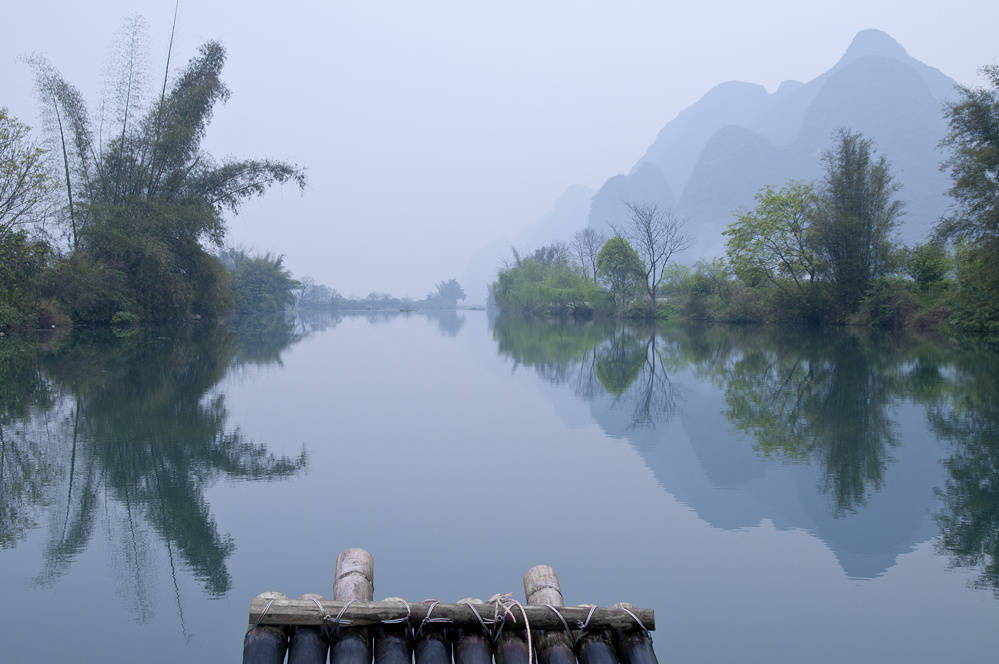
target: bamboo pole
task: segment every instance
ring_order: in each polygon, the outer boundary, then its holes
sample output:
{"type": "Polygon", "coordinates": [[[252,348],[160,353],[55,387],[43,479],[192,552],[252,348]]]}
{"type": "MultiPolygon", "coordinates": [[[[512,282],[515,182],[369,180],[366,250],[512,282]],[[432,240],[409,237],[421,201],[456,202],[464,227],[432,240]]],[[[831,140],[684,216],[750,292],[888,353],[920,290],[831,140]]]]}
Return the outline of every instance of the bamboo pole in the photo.
{"type": "Polygon", "coordinates": [[[482,618],[487,618],[485,606],[479,598],[466,598],[459,601],[458,605],[464,605],[470,617],[477,622],[475,627],[459,627],[455,629],[455,636],[453,649],[454,655],[454,664],[491,664],[492,658],[491,638],[484,631],[482,625],[478,624],[478,620],[465,603],[471,604],[482,618]]]}
{"type": "MultiPolygon", "coordinates": [[[[547,565],[537,565],[528,570],[523,579],[526,599],[529,605],[551,606],[557,609],[565,605],[558,577],[554,569],[547,565]]],[[[563,626],[561,630],[535,631],[533,636],[539,664],[575,664],[576,660],[570,637],[563,626]]]]}
{"type": "MultiPolygon", "coordinates": [[[[315,604],[310,601],[283,599],[274,601],[267,613],[261,620],[261,625],[322,625],[321,616],[315,604]]],[[[400,605],[393,601],[353,601],[347,611],[353,626],[378,626],[382,620],[400,617],[400,605]]],[[[594,630],[613,629],[629,629],[634,626],[634,619],[620,608],[597,607],[590,618],[589,627],[594,630]]],[[[465,604],[440,603],[433,610],[433,617],[450,618],[452,626],[470,629],[479,627],[479,623],[465,604]]],[[[529,604],[524,606],[532,628],[542,630],[564,630],[562,623],[547,607],[529,604]]],[[[562,607],[560,611],[571,627],[587,619],[591,605],[562,607]]],[[[416,626],[423,620],[430,605],[427,601],[410,603],[412,616],[411,623],[416,626]]],[[[655,628],[654,610],[647,608],[631,609],[651,631],[655,628]]],[[[254,597],[250,604],[249,621],[254,624],[258,619],[266,601],[254,597]]],[[[322,600],[321,605],[327,614],[335,616],[344,605],[343,601],[322,600]]],[[[506,627],[519,628],[523,633],[522,619],[519,608],[513,608],[518,623],[508,623],[506,627]]],[[[491,620],[494,611],[493,604],[485,603],[483,617],[491,620]]]]}
{"type": "MultiPolygon", "coordinates": [[[[361,548],[349,548],[340,553],[337,558],[334,579],[333,600],[345,603],[352,600],[371,600],[373,596],[373,559],[370,553],[361,548]]],[[[372,659],[371,641],[369,631],[363,627],[348,627],[338,626],[330,651],[330,664],[370,664],[372,659]]],[[[353,620],[352,616],[344,615],[345,619],[353,620]]],[[[313,603],[314,613],[318,613],[313,603]]]]}
{"type": "MultiPolygon", "coordinates": [[[[287,635],[285,629],[279,626],[259,624],[256,619],[251,622],[244,638],[243,655],[243,664],[282,664],[288,645],[287,635]]],[[[261,612],[268,603],[273,604],[280,600],[287,600],[286,596],[279,592],[266,592],[257,596],[254,600],[261,602],[261,612]]]]}
{"type": "MultiPolygon", "coordinates": [[[[406,622],[397,624],[382,624],[375,628],[374,643],[374,664],[411,664],[412,660],[411,646],[407,631],[409,626],[406,622]]],[[[394,597],[383,600],[383,602],[396,602],[398,607],[396,615],[389,619],[393,619],[407,615],[406,602],[401,598],[394,597]]]]}
{"type": "MultiPolygon", "coordinates": [[[[617,664],[617,658],[610,631],[606,629],[595,629],[591,620],[586,629],[581,629],[577,637],[576,652],[580,664],[617,664]]],[[[585,607],[594,605],[581,605],[585,607]]]]}
{"type": "MultiPolygon", "coordinates": [[[[428,609],[429,613],[419,627],[415,636],[414,650],[416,664],[451,664],[451,644],[446,640],[443,627],[426,621],[427,619],[436,617],[432,611],[435,609],[428,609]]],[[[431,601],[431,606],[435,605],[431,601]]]]}
{"type": "MultiPolygon", "coordinates": [[[[288,664],[325,664],[327,659],[328,647],[319,627],[300,625],[293,628],[288,653],[288,664]]],[[[301,596],[299,600],[311,601],[313,599],[321,601],[323,597],[317,594],[308,593],[301,596]]]]}
{"type": "MultiPolygon", "coordinates": [[[[495,629],[500,629],[499,634],[494,641],[494,652],[496,664],[532,664],[532,655],[529,651],[526,635],[525,623],[530,621],[529,617],[525,620],[524,616],[519,607],[514,606],[510,610],[511,615],[507,615],[504,623],[495,629]]],[[[498,615],[502,618],[505,614],[501,607],[498,615]]],[[[494,613],[497,607],[493,607],[494,613]]]]}
{"type": "MultiPolygon", "coordinates": [[[[613,630],[614,642],[620,661],[624,664],[659,664],[657,659],[650,636],[636,622],[631,629],[613,630]]],[[[614,607],[632,610],[634,606],[629,603],[616,603],[614,607]]]]}

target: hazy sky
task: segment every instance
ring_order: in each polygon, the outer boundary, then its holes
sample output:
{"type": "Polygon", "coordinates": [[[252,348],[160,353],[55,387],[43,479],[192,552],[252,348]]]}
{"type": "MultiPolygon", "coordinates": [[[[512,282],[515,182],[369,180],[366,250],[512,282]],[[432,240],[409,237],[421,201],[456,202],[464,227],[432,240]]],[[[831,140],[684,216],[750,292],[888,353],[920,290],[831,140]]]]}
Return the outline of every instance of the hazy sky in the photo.
{"type": "MultiPolygon", "coordinates": [[[[760,83],[772,91],[784,79],[808,80],[834,65],[858,30],[877,27],[889,33],[913,55],[965,84],[978,84],[977,67],[999,61],[994,29],[999,23],[999,2],[991,1],[698,2],[472,1],[181,2],[174,57],[181,66],[205,39],[220,39],[229,52],[224,78],[234,94],[217,113],[205,145],[217,156],[272,156],[305,165],[311,182],[303,197],[294,189],[274,190],[230,221],[230,242],[283,254],[296,276],[311,275],[348,295],[382,291],[420,297],[439,279],[460,274],[476,250],[489,242],[512,237],[543,214],[569,184],[601,185],[606,178],[630,168],[667,121],[718,83],[734,79],[760,83]]],[[[76,3],[33,0],[4,8],[4,38],[0,43],[0,103],[31,125],[39,122],[31,75],[17,57],[34,51],[46,56],[93,101],[98,98],[110,44],[125,17],[139,12],[147,19],[153,70],[162,70],[174,0],[76,3]]]]}

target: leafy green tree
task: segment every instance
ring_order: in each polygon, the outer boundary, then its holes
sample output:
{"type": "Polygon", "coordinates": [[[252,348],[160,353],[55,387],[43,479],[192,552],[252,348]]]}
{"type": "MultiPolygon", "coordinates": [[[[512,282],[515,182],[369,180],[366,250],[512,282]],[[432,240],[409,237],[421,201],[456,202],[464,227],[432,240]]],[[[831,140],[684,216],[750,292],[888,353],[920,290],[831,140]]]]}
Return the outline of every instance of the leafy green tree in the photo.
{"type": "Polygon", "coordinates": [[[765,280],[785,293],[804,294],[818,278],[823,263],[816,245],[813,224],[818,203],[818,197],[812,184],[790,181],[779,189],[767,185],[755,195],[757,207],[740,215],[737,220],[724,231],[728,259],[738,277],[750,286],[755,286],[765,280]]]}
{"type": "Polygon", "coordinates": [[[492,294],[500,308],[513,312],[548,315],[558,315],[589,316],[594,309],[605,307],[606,293],[599,285],[592,282],[565,260],[552,257],[547,250],[542,258],[552,261],[540,260],[534,257],[518,258],[517,263],[500,271],[492,288],[492,294]]]}
{"type": "Polygon", "coordinates": [[[954,214],[942,221],[936,231],[941,238],[958,241],[957,262],[957,276],[958,290],[953,321],[960,329],[999,333],[999,213],[999,66],[993,65],[982,68],[990,87],[980,88],[961,88],[958,100],[946,107],[950,130],[941,145],[950,151],[942,167],[950,172],[953,182],[950,193],[956,203],[954,214]]]}
{"type": "Polygon", "coordinates": [[[225,233],[224,213],[238,211],[242,203],[276,183],[293,182],[303,189],[306,181],[301,168],[273,160],[216,160],[201,148],[215,106],[231,95],[221,78],[226,52],[218,42],[208,41],[169,86],[169,53],[162,90],[153,102],[146,104],[141,91],[140,30],[134,23],[124,51],[114,102],[117,112],[111,132],[103,123],[97,132],[80,93],[43,59],[33,61],[44,108],[56,117],[57,141],[64,153],[68,209],[80,252],[110,280],[126,283],[123,301],[108,308],[126,308],[148,319],[186,318],[194,314],[219,315],[231,304],[223,270],[204,248],[204,244],[221,246],[225,233]]]}
{"type": "Polygon", "coordinates": [[[838,133],[833,147],[824,153],[825,174],[818,214],[814,225],[818,246],[821,250],[840,304],[846,311],[854,311],[873,283],[891,271],[894,252],[891,235],[902,213],[902,202],[894,197],[899,188],[890,172],[888,160],[883,156],[876,157],[872,141],[859,134],[844,129],[838,133]]]}
{"type": "Polygon", "coordinates": [[[251,256],[240,250],[231,249],[221,253],[220,260],[229,272],[233,292],[237,308],[240,313],[249,314],[265,313],[270,314],[282,312],[294,303],[294,292],[300,285],[285,267],[281,256],[274,257],[269,254],[261,256],[251,256]]]}
{"type": "Polygon", "coordinates": [[[941,145],[950,151],[942,167],[950,172],[953,182],[950,192],[956,203],[955,213],[944,221],[938,229],[944,237],[991,243],[999,240],[999,64],[982,68],[990,87],[982,88],[959,88],[959,100],[948,105],[946,113],[950,130],[941,145]]]}
{"type": "Polygon", "coordinates": [[[30,128],[9,114],[6,108],[0,107],[0,241],[16,230],[38,221],[46,210],[52,183],[44,159],[44,151],[30,137],[30,128]]]}
{"type": "Polygon", "coordinates": [[[925,290],[936,284],[940,283],[945,277],[950,268],[950,261],[945,247],[940,242],[930,242],[918,245],[908,252],[905,264],[905,270],[912,278],[920,289],[925,290]]]}
{"type": "Polygon", "coordinates": [[[632,297],[645,281],[646,269],[637,253],[625,238],[618,236],[608,240],[600,250],[597,256],[597,273],[600,280],[607,285],[614,303],[619,306],[632,297]]]}
{"type": "Polygon", "coordinates": [[[30,240],[23,230],[0,237],[0,331],[30,325],[35,322],[35,307],[42,290],[41,279],[51,250],[45,242],[30,240]]]}

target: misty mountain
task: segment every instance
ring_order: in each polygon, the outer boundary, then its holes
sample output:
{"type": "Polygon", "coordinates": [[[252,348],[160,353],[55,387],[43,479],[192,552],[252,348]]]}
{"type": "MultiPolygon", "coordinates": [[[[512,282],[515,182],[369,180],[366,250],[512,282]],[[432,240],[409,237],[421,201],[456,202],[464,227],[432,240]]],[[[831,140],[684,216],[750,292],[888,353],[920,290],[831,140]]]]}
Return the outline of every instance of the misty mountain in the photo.
{"type": "Polygon", "coordinates": [[[575,233],[585,227],[595,191],[583,185],[572,185],[561,196],[539,222],[523,230],[512,243],[520,251],[530,251],[539,246],[556,241],[568,242],[575,233]]]}
{"type": "Polygon", "coordinates": [[[877,150],[891,161],[907,209],[899,230],[899,239],[909,244],[923,239],[947,207],[948,177],[938,169],[942,156],[937,147],[947,128],[941,110],[957,84],[943,73],[909,56],[901,45],[882,31],[866,30],[858,33],[842,58],[830,70],[808,82],[785,81],[771,94],[759,85],[735,81],[720,84],[667,124],[628,174],[612,176],[594,196],[588,216],[589,225],[602,231],[627,219],[623,201],[661,203],[688,220],[688,228],[697,243],[686,259],[723,253],[722,231],[733,220],[734,211],[752,206],[754,194],[764,185],[779,185],[790,178],[809,180],[821,177],[820,154],[830,146],[834,132],[845,126],[875,140],[877,150]]]}
{"type": "Polygon", "coordinates": [[[940,71],[913,58],[891,37],[878,29],[858,32],[840,60],[830,69],[809,82],[783,81],[772,94],[759,84],[734,81],[719,84],[665,125],[628,173],[611,176],[597,192],[577,184],[567,189],[547,214],[510,241],[483,248],[462,275],[475,293],[494,278],[501,259],[509,258],[511,245],[524,253],[553,240],[569,241],[574,232],[587,225],[605,233],[629,218],[624,201],[661,204],[687,220],[696,245],[679,258],[689,264],[702,257],[715,257],[724,254],[723,230],[734,220],[733,212],[753,206],[755,193],[765,185],[782,185],[787,179],[812,180],[822,177],[821,153],[831,146],[834,133],[845,126],[875,140],[877,151],[889,158],[906,206],[897,239],[908,244],[923,241],[948,207],[949,177],[938,169],[944,154],[937,148],[946,131],[943,106],[953,94],[956,83],[940,71]]]}

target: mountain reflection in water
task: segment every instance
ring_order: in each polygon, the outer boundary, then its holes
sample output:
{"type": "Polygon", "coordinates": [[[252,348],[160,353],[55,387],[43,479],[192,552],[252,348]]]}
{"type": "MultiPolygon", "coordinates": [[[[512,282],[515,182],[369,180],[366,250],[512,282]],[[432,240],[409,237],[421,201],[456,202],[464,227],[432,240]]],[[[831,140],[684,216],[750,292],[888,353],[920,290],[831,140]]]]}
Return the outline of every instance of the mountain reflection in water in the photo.
{"type": "Polygon", "coordinates": [[[873,579],[892,566],[899,555],[938,535],[937,546],[954,565],[978,569],[977,585],[999,592],[999,356],[990,349],[970,347],[958,349],[923,341],[864,331],[696,326],[622,326],[607,322],[571,323],[501,316],[494,321],[493,334],[501,353],[588,402],[593,417],[607,434],[627,439],[639,451],[663,488],[688,505],[713,526],[729,529],[747,528],[767,518],[779,528],[809,530],[831,547],[848,576],[873,579]]]}

